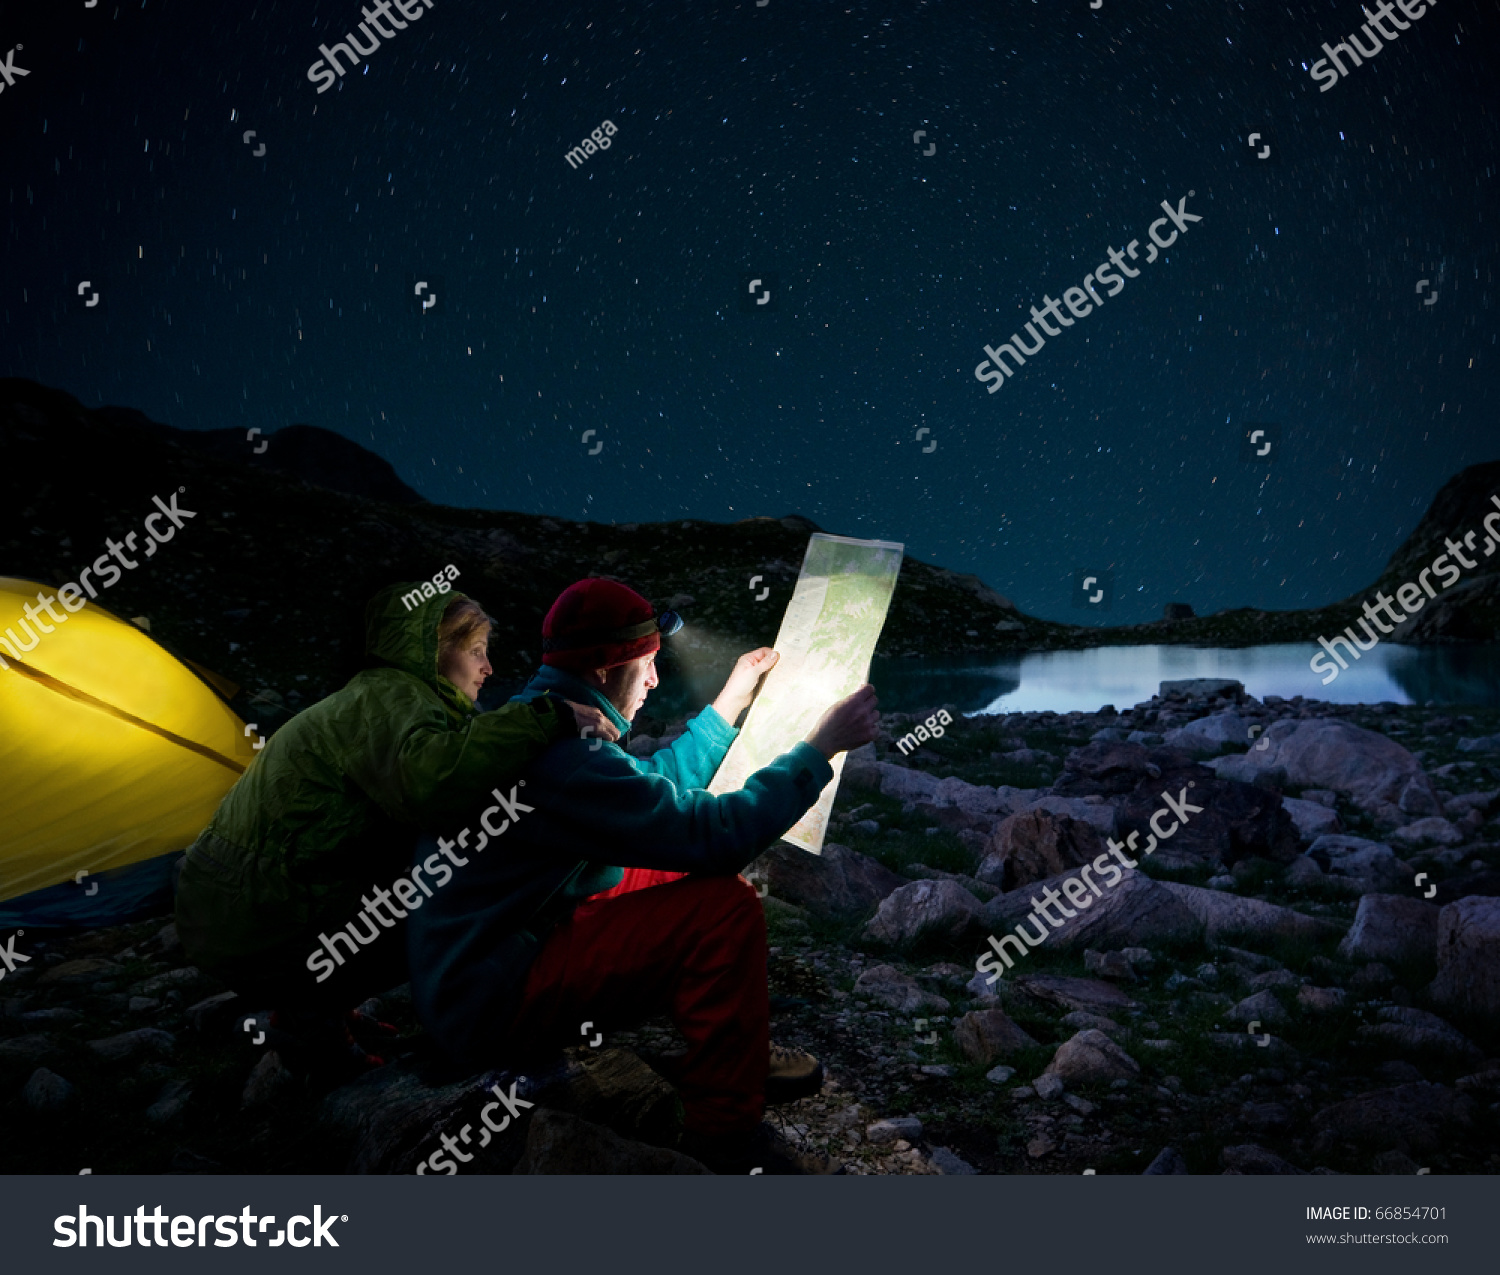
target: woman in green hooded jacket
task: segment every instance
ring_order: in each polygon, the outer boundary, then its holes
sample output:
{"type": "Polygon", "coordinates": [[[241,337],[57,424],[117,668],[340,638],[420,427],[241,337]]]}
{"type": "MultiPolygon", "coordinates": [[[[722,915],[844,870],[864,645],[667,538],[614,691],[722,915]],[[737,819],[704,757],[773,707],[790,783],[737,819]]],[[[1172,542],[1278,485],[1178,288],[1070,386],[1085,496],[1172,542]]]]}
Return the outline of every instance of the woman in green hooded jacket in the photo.
{"type": "Polygon", "coordinates": [[[491,670],[486,653],[491,621],[478,604],[457,592],[420,597],[420,585],[394,585],[378,594],[366,609],[366,667],[340,690],[299,713],[272,735],[222,801],[209,825],[188,851],[178,879],[175,911],[179,940],[200,970],[226,983],[255,1007],[273,1007],[283,1029],[315,1036],[308,1024],[343,1024],[351,1005],[407,979],[404,923],[369,935],[369,944],[320,981],[306,964],[325,934],[364,920],[369,896],[409,869],[415,836],[465,814],[492,788],[509,785],[550,745],[590,727],[607,739],[614,731],[594,709],[557,698],[479,712],[474,701],[491,670]]]}

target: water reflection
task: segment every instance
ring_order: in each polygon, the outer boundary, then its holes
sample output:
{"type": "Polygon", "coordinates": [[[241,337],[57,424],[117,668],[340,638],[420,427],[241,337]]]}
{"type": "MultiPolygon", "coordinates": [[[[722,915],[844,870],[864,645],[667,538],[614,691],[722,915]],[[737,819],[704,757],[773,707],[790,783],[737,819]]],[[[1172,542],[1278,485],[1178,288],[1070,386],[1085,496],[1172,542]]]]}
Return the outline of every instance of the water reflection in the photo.
{"type": "MultiPolygon", "coordinates": [[[[1223,676],[1243,682],[1252,696],[1304,697],[1342,703],[1437,703],[1447,706],[1500,706],[1500,645],[1414,648],[1380,643],[1326,686],[1309,668],[1309,644],[1282,644],[1236,649],[1171,646],[1134,646],[1033,653],[1011,658],[975,657],[935,660],[876,658],[870,671],[883,711],[914,711],[951,703],[965,713],[988,712],[1096,710],[1108,702],[1122,709],[1151,698],[1163,680],[1223,676]]],[[[732,639],[721,639],[718,646],[693,653],[695,658],[658,660],[661,683],[648,700],[647,711],[652,717],[669,718],[697,711],[717,694],[741,650],[732,639]]]]}
{"type": "Polygon", "coordinates": [[[1500,705],[1500,646],[1420,648],[1383,644],[1366,653],[1326,687],[1310,669],[1308,644],[1280,644],[1234,649],[1173,646],[1136,646],[1032,653],[1016,658],[934,662],[894,659],[877,660],[872,675],[884,710],[905,711],[946,703],[957,704],[964,712],[1092,711],[1109,702],[1122,709],[1150,698],[1164,680],[1221,676],[1240,680],[1252,696],[1304,697],[1342,703],[1436,703],[1476,707],[1500,705]]]}

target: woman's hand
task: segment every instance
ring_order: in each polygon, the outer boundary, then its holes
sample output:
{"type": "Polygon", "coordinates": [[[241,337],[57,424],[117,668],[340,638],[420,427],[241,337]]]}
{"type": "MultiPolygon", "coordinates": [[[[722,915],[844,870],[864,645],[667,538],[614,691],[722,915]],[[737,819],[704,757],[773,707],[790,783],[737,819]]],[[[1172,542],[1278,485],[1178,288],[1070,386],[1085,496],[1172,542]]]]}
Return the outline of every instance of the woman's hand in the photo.
{"type": "Polygon", "coordinates": [[[608,716],[601,710],[593,706],[571,701],[565,701],[571,709],[578,726],[580,738],[601,739],[610,742],[618,741],[620,733],[608,716]]]}
{"type": "Polygon", "coordinates": [[[729,725],[734,726],[738,718],[751,703],[760,680],[776,664],[779,654],[770,647],[763,647],[740,656],[713,706],[729,725]]]}

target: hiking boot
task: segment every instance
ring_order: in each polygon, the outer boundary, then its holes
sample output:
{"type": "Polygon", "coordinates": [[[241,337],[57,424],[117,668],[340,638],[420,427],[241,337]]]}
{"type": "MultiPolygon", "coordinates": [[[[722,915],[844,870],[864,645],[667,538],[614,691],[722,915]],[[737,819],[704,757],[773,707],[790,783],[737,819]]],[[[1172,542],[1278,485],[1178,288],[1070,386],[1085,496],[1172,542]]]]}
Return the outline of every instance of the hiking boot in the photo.
{"type": "Polygon", "coordinates": [[[842,1175],[844,1170],[822,1155],[796,1151],[771,1124],[762,1122],[756,1129],[744,1132],[711,1135],[693,1132],[684,1132],[679,1149],[682,1154],[694,1158],[717,1175],[745,1175],[756,1172],[766,1175],[842,1175]]]}
{"type": "Polygon", "coordinates": [[[768,1106],[791,1102],[820,1093],[824,1077],[823,1066],[816,1057],[803,1051],[782,1047],[771,1041],[770,1048],[770,1065],[765,1087],[765,1101],[768,1106]]]}

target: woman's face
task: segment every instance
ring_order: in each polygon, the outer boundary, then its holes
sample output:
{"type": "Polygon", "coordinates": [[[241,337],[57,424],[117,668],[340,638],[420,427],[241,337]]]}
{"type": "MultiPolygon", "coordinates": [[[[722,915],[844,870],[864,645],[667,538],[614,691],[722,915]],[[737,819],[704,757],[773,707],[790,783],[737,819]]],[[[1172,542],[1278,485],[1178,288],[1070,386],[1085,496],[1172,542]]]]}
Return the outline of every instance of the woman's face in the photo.
{"type": "Polygon", "coordinates": [[[493,670],[487,655],[489,632],[488,628],[473,636],[463,647],[450,649],[440,660],[438,672],[475,702],[484,683],[493,670]]]}

